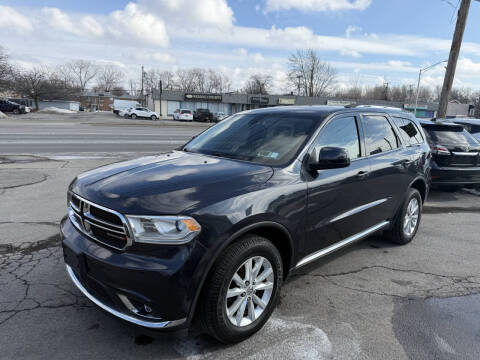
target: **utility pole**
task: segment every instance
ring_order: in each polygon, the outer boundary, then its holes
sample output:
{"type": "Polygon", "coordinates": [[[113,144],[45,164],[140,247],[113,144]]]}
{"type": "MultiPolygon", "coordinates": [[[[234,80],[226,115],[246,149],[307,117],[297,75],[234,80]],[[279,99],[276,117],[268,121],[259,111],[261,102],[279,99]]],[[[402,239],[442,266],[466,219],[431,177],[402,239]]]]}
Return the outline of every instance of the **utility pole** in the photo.
{"type": "Polygon", "coordinates": [[[144,67],[142,64],[141,71],[142,71],[141,78],[141,91],[142,105],[144,105],[144,95],[143,97],[144,93],[144,67]]]}
{"type": "MultiPolygon", "coordinates": [[[[159,115],[161,118],[162,114],[162,94],[163,90],[162,81],[161,79],[159,82],[159,115]]],[[[153,93],[152,96],[153,98],[153,93]]]]}
{"type": "Polygon", "coordinates": [[[451,47],[448,63],[441,94],[439,108],[437,118],[445,118],[449,99],[450,92],[452,87],[456,69],[457,62],[461,46],[471,1],[472,0],[462,0],[458,13],[455,31],[451,47]]]}
{"type": "Polygon", "coordinates": [[[388,82],[384,82],[384,86],[385,90],[384,100],[388,101],[388,92],[389,84],[388,82]]]}

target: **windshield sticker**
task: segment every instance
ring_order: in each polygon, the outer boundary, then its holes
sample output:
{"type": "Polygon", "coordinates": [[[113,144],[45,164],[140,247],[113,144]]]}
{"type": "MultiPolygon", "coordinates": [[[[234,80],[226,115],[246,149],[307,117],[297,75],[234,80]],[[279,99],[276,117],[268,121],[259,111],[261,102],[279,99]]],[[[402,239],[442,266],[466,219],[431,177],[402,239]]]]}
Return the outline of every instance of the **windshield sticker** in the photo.
{"type": "Polygon", "coordinates": [[[279,154],[278,152],[274,152],[268,151],[262,150],[264,151],[260,151],[257,155],[259,157],[263,157],[275,159],[277,158],[279,154]]]}

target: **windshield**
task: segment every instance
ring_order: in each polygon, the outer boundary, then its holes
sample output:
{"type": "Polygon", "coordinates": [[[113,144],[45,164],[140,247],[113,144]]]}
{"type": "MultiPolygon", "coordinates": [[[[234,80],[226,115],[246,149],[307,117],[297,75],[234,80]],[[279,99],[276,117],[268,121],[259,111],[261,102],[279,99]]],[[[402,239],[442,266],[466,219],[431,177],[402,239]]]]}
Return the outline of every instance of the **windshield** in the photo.
{"type": "Polygon", "coordinates": [[[309,114],[299,113],[292,113],[280,114],[270,113],[266,114],[262,113],[252,114],[247,113],[233,116],[207,130],[185,146],[184,150],[188,151],[217,156],[248,161],[260,164],[277,166],[286,164],[292,160],[313,133],[318,121],[309,114]]]}

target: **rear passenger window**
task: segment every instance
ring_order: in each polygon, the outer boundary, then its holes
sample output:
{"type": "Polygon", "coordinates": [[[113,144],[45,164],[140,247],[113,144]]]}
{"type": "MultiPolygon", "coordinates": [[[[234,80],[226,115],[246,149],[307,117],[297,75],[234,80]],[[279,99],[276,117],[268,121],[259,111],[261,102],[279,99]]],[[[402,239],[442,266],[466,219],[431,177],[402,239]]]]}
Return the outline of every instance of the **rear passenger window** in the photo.
{"type": "Polygon", "coordinates": [[[367,152],[368,155],[373,155],[392,150],[398,148],[399,145],[397,137],[392,127],[386,117],[377,115],[368,115],[363,117],[367,152]]]}
{"type": "Polygon", "coordinates": [[[350,159],[355,159],[361,156],[359,139],[356,120],[355,117],[343,117],[334,119],[327,124],[322,130],[316,142],[315,148],[317,152],[324,147],[337,147],[346,149],[349,155],[350,159]]]}
{"type": "Polygon", "coordinates": [[[423,143],[423,138],[415,123],[410,120],[402,118],[397,117],[393,117],[394,122],[400,130],[401,135],[407,146],[410,145],[415,145],[423,143]]]}

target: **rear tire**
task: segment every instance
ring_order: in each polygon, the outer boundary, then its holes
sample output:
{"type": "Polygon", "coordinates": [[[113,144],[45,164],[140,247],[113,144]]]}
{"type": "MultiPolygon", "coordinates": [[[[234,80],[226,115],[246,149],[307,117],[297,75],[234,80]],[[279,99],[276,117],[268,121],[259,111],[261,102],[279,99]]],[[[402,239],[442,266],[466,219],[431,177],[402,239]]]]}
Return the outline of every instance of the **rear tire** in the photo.
{"type": "Polygon", "coordinates": [[[418,190],[413,188],[410,188],[400,210],[395,219],[393,226],[386,234],[389,241],[401,245],[407,244],[413,240],[418,230],[421,220],[422,206],[422,198],[418,190]]]}
{"type": "Polygon", "coordinates": [[[20,113],[19,109],[13,109],[13,114],[18,115],[20,113]]]}
{"type": "Polygon", "coordinates": [[[243,341],[261,329],[272,314],[278,300],[283,276],[282,260],[277,248],[269,241],[262,237],[254,235],[247,235],[242,239],[229,246],[220,257],[212,269],[203,287],[200,303],[197,313],[204,330],[222,343],[233,343],[243,341]],[[251,276],[247,275],[247,267],[252,269],[251,276]],[[268,273],[269,275],[262,279],[268,273]]]}

